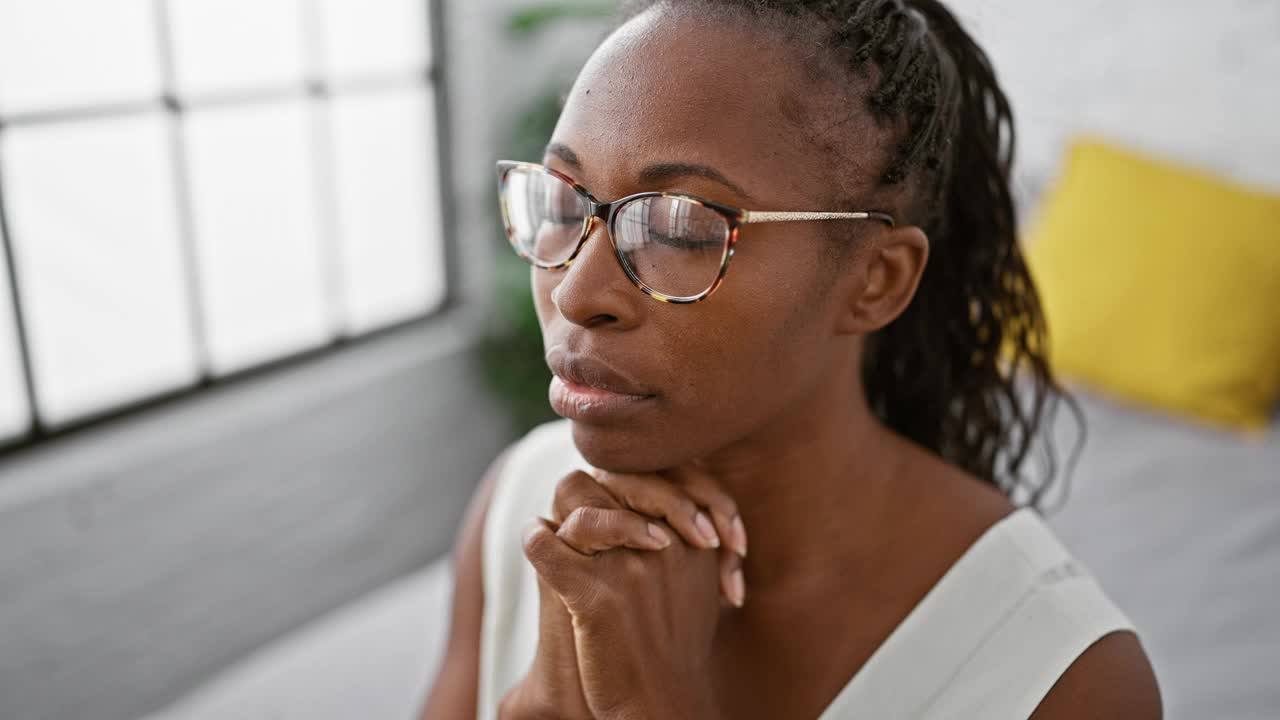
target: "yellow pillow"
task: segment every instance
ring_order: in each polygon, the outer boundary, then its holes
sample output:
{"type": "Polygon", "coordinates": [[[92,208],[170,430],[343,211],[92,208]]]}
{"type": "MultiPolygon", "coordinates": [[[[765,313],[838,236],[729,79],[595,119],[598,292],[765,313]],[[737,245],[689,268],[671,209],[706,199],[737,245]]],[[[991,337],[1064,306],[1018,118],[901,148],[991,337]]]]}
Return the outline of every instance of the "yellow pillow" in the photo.
{"type": "Polygon", "coordinates": [[[1196,171],[1137,155],[1094,140],[1082,140],[1072,146],[1065,172],[1030,229],[1027,239],[1028,260],[1046,310],[1052,361],[1060,374],[1141,404],[1238,428],[1266,427],[1280,397],[1280,198],[1245,189],[1196,171]]]}

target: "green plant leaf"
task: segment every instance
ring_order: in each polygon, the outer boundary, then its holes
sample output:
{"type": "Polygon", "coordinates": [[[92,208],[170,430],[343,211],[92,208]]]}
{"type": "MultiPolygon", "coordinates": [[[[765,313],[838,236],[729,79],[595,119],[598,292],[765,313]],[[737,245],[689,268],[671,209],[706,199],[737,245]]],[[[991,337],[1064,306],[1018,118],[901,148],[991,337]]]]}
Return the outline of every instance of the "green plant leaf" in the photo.
{"type": "Polygon", "coordinates": [[[595,3],[566,3],[546,3],[520,9],[509,16],[506,24],[508,32],[514,35],[531,35],[560,20],[572,18],[590,18],[609,17],[614,11],[614,3],[599,2],[595,3]]]}

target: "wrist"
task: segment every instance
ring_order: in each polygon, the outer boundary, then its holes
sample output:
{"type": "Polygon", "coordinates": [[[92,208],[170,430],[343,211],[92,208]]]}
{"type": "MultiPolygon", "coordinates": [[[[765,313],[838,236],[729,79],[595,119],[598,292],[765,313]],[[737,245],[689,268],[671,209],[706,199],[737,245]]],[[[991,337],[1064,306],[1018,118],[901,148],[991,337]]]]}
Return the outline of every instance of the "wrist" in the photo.
{"type": "Polygon", "coordinates": [[[499,702],[496,714],[497,720],[541,720],[547,716],[530,702],[525,687],[525,681],[521,680],[506,693],[499,702]]]}
{"type": "Polygon", "coordinates": [[[570,715],[526,676],[509,690],[499,702],[496,714],[498,720],[595,720],[589,716],[579,717],[570,715]]]}
{"type": "Polygon", "coordinates": [[[662,718],[672,720],[719,720],[721,714],[718,705],[709,697],[677,697],[666,695],[645,703],[638,703],[620,708],[599,720],[648,720],[652,718],[662,718]]]}

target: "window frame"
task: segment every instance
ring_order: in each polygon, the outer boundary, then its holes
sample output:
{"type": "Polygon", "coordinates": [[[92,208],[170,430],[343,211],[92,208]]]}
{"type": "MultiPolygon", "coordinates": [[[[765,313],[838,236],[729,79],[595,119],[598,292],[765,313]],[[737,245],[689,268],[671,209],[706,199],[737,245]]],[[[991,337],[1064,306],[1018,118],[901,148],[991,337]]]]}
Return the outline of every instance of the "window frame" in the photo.
{"type": "MultiPolygon", "coordinates": [[[[172,30],[163,0],[153,3],[160,53],[162,86],[160,96],[149,100],[20,112],[0,117],[0,134],[20,126],[162,112],[170,128],[179,218],[177,241],[184,268],[186,304],[194,322],[198,379],[192,384],[120,404],[56,425],[42,420],[36,392],[29,332],[23,306],[20,271],[15,261],[14,242],[6,211],[4,179],[0,172],[0,250],[5,256],[19,366],[29,417],[26,431],[0,440],[0,459],[57,439],[138,416],[150,410],[193,401],[215,389],[244,383],[321,360],[354,347],[385,342],[391,336],[420,337],[423,331],[436,332],[436,328],[473,325],[462,306],[461,258],[458,246],[455,191],[447,181],[452,175],[450,109],[447,66],[445,0],[416,0],[425,6],[423,40],[429,47],[424,66],[390,81],[386,75],[353,78],[323,77],[324,63],[310,61],[304,85],[219,93],[190,100],[180,99],[176,85],[172,30]],[[215,376],[210,364],[197,266],[188,159],[182,128],[183,114],[198,108],[276,102],[294,98],[328,105],[336,98],[411,88],[429,91],[434,133],[426,141],[435,143],[435,164],[426,171],[434,176],[439,212],[437,219],[444,280],[440,301],[428,311],[369,330],[349,333],[336,328],[325,343],[215,376]]],[[[331,193],[335,178],[330,137],[313,137],[316,162],[327,193],[331,193]]],[[[309,32],[318,32],[315,4],[308,4],[301,19],[309,32]]],[[[332,218],[321,218],[326,233],[333,233],[332,218]]],[[[320,239],[324,252],[333,252],[332,244],[320,239]]]]}

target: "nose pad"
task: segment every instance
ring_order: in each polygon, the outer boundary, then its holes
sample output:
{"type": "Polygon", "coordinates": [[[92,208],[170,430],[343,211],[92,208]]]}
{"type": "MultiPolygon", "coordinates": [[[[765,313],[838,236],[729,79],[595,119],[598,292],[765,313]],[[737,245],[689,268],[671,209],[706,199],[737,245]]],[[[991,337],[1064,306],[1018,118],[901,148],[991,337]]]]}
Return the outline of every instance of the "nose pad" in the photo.
{"type": "MultiPolygon", "coordinates": [[[[606,225],[606,220],[598,215],[592,215],[589,219],[587,230],[587,240],[590,240],[593,234],[594,234],[599,230],[604,230],[606,225]]],[[[605,241],[608,241],[607,236],[605,241]]]]}
{"type": "MultiPolygon", "coordinates": [[[[589,249],[591,240],[597,231],[605,228],[605,221],[598,216],[594,215],[587,218],[588,223],[584,239],[574,262],[578,262],[581,258],[582,254],[589,249]]],[[[611,246],[608,249],[610,255],[612,255],[613,248],[605,230],[606,236],[603,241],[611,246]]]]}
{"type": "Polygon", "coordinates": [[[608,237],[594,239],[593,235],[602,229],[607,235],[606,222],[598,216],[591,216],[587,236],[574,260],[557,281],[551,292],[551,299],[562,315],[576,324],[586,327],[607,322],[616,328],[631,327],[639,317],[637,302],[644,297],[635,292],[630,281],[615,255],[613,244],[608,237]],[[596,253],[594,246],[600,243],[605,243],[598,251],[604,255],[599,258],[583,256],[588,252],[596,253]]]}
{"type": "Polygon", "coordinates": [[[597,216],[593,215],[587,218],[586,240],[590,240],[592,235],[593,235],[601,224],[601,219],[597,216]]]}

